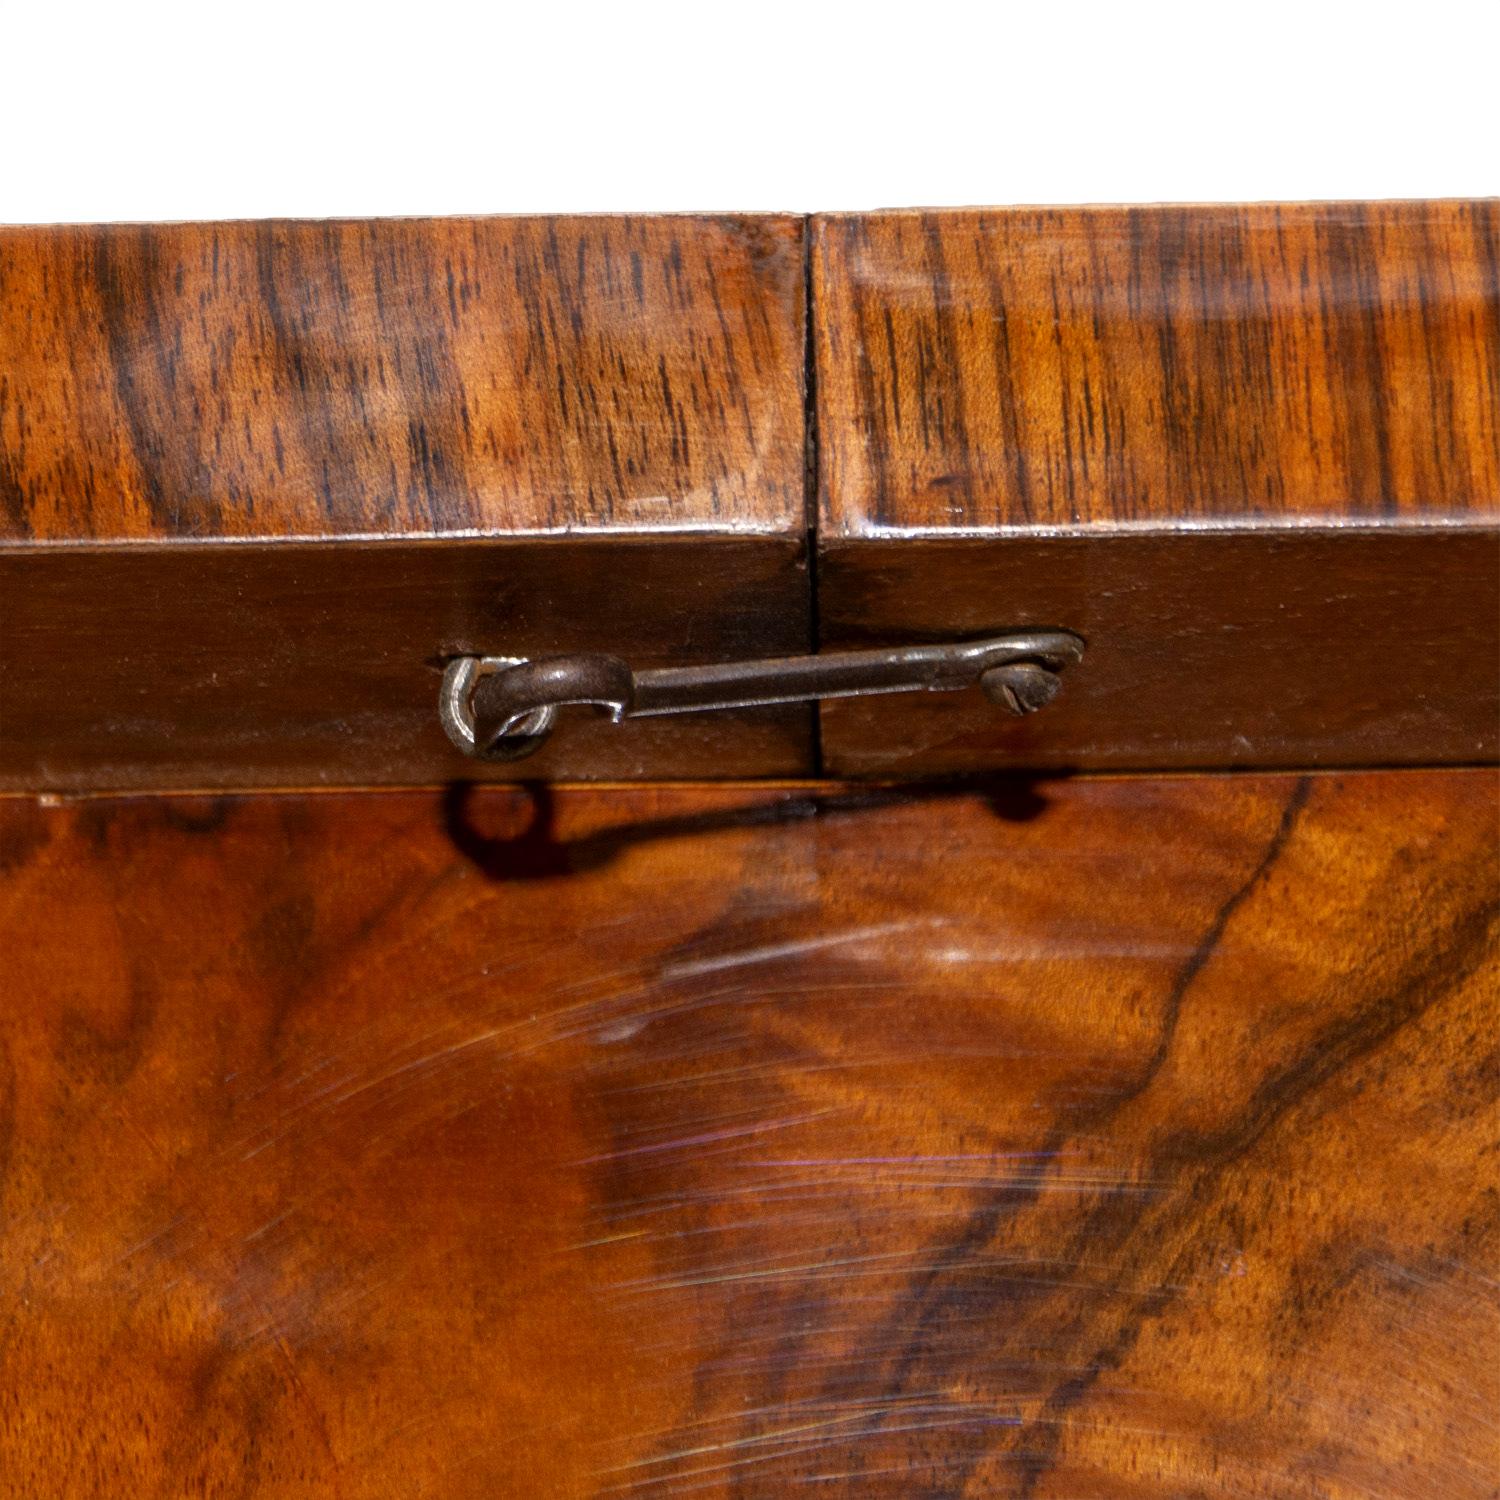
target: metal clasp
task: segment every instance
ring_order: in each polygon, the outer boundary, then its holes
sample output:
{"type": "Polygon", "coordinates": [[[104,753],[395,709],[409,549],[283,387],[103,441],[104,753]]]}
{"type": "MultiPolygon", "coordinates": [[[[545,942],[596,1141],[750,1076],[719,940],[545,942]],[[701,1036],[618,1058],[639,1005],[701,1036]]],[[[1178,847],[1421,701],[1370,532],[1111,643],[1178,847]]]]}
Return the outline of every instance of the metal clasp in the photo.
{"type": "Polygon", "coordinates": [[[463,656],[448,663],[443,679],[438,712],[451,743],[467,755],[486,760],[517,760],[533,754],[550,735],[559,708],[583,704],[603,709],[615,720],[912,691],[954,691],[978,685],[993,702],[1014,715],[1028,714],[1044,707],[1060,691],[1060,673],[1084,654],[1084,640],[1064,630],[1016,630],[977,641],[841,652],[635,672],[620,658],[600,653],[538,658],[463,656]]]}

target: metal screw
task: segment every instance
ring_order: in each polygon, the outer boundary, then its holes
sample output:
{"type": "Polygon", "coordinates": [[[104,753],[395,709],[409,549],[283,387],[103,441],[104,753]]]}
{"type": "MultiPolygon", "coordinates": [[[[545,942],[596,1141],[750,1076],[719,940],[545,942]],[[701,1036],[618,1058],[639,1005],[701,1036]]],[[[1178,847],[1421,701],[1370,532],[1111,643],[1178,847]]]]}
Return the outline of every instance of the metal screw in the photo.
{"type": "Polygon", "coordinates": [[[1037,663],[1021,662],[994,668],[980,675],[980,685],[990,700],[1016,716],[1024,716],[1042,709],[1056,697],[1062,686],[1061,679],[1056,673],[1037,663]]]}

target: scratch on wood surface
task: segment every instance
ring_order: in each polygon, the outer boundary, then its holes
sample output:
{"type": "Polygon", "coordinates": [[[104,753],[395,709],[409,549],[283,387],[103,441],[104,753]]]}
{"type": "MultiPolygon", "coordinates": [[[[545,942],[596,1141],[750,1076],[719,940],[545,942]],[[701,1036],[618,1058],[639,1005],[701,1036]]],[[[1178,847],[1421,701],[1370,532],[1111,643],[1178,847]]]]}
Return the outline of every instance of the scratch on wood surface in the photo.
{"type": "MultiPolygon", "coordinates": [[[[1496,1451],[1494,1125],[1492,796],[1418,776],[1311,779],[1285,837],[1293,780],[1066,785],[1042,825],[980,822],[953,800],[652,839],[565,880],[508,884],[480,879],[430,833],[420,800],[255,802],[198,826],[143,809],[26,811],[66,824],[20,872],[66,919],[6,948],[26,1003],[11,1018],[1,1263],[14,1290],[4,1373],[55,1446],[22,1454],[31,1491],[48,1494],[75,1434],[144,1490],[233,1487],[252,1448],[266,1482],[340,1484],[356,1500],[365,1475],[420,1495],[531,1493],[537,1475],[571,1493],[752,1500],[809,1489],[850,1497],[1149,1493],[1489,1500],[1496,1451]],[[110,1377],[122,1348],[145,1350],[126,1389],[110,1377]],[[131,1445],[78,1390],[106,1390],[131,1445]]],[[[619,806],[582,793],[558,800],[611,825],[619,806]]],[[[706,793],[642,792],[646,817],[706,793]]]]}

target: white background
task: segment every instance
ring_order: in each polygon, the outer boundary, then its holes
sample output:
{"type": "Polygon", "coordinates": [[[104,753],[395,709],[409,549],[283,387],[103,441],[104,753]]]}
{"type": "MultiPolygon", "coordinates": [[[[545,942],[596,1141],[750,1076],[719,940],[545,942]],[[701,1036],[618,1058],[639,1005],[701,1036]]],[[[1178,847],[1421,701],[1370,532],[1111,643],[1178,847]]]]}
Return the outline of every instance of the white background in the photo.
{"type": "Polygon", "coordinates": [[[76,5],[0,0],[0,222],[593,210],[812,209],[986,203],[1488,196],[1500,189],[1500,5],[1494,4],[1128,4],[726,4],[589,4],[321,3],[76,5]]]}

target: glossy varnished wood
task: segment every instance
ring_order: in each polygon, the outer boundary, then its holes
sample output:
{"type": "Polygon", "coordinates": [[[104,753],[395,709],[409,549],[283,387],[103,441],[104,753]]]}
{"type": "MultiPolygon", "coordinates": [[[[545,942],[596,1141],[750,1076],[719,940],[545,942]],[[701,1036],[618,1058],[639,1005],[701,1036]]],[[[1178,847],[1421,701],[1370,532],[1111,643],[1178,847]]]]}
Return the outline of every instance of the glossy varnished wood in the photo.
{"type": "Polygon", "coordinates": [[[820,492],[819,629],[827,646],[1014,626],[1069,626],[1091,643],[1064,702],[1018,730],[969,699],[828,705],[821,722],[830,772],[905,775],[990,766],[1149,767],[1455,763],[1493,758],[1500,712],[1500,201],[1219,207],[953,211],[816,217],[812,232],[820,492]]]}
{"type": "Polygon", "coordinates": [[[1267,1500],[1482,1500],[1496,1485],[1495,913],[1497,788],[1492,774],[998,784],[987,791],[686,790],[0,804],[0,946],[6,954],[0,1193],[0,1444],[16,1494],[719,1496],[1263,1497],[1267,1500]]]}
{"type": "Polygon", "coordinates": [[[802,524],[802,221],[790,216],[479,218],[0,229],[0,538],[99,542],[125,538],[257,538],[702,528],[781,534],[802,524]]]}
{"type": "MultiPolygon", "coordinates": [[[[0,785],[45,791],[441,782],[472,767],[436,729],[436,668],[447,654],[615,650],[658,665],[808,648],[811,630],[805,551],[803,221],[787,216],[667,216],[0,229],[0,785]]],[[[812,769],[810,710],[802,707],[728,716],[679,731],[572,736],[525,774],[593,777],[800,774],[812,769]]],[[[514,777],[517,767],[492,764],[477,775],[514,777]]]]}
{"type": "Polygon", "coordinates": [[[1500,201],[1464,202],[982,210],[818,216],[813,241],[825,537],[1132,524],[1221,526],[1237,522],[1471,518],[1500,511],[1500,201]]]}

